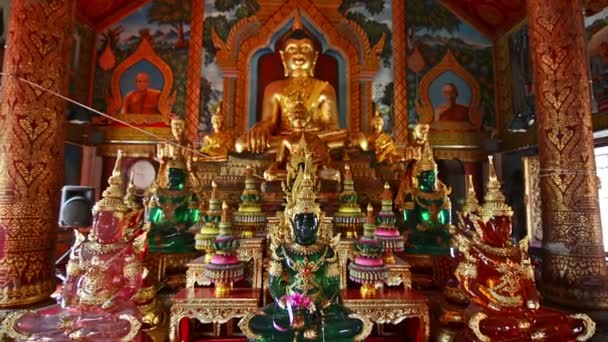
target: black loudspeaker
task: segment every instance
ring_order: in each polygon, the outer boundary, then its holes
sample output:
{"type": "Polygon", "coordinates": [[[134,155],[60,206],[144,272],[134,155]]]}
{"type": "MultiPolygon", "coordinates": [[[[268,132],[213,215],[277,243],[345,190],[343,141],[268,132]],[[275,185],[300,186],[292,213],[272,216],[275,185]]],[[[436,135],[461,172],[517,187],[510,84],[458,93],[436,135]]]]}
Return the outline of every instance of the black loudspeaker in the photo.
{"type": "Polygon", "coordinates": [[[62,188],[61,202],[59,220],[59,226],[68,228],[81,227],[87,227],[92,225],[92,209],[94,202],[94,198],[95,192],[94,187],[86,186],[79,186],[67,185],[62,188]]]}

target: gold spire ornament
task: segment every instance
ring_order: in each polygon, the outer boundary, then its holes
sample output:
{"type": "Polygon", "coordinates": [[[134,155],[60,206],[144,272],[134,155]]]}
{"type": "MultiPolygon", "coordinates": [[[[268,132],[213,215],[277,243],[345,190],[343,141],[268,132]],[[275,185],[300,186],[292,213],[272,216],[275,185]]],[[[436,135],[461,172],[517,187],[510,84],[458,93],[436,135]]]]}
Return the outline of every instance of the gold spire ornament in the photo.
{"type": "Polygon", "coordinates": [[[128,209],[133,210],[138,210],[143,208],[143,207],[137,198],[137,190],[134,184],[134,174],[135,173],[131,172],[129,182],[124,199],[124,202],[128,209]]]}
{"type": "Polygon", "coordinates": [[[501,184],[497,177],[492,156],[488,156],[489,164],[489,177],[487,185],[487,191],[484,197],[484,205],[480,208],[479,213],[483,222],[485,223],[493,217],[496,216],[506,216],[510,217],[514,214],[512,208],[506,203],[506,199],[504,195],[501,191],[501,184]]]}
{"type": "Polygon", "coordinates": [[[425,171],[437,171],[437,164],[435,163],[433,151],[432,147],[428,143],[424,145],[423,144],[420,159],[414,163],[413,170],[413,175],[414,177],[425,171]]]}
{"type": "Polygon", "coordinates": [[[480,206],[478,202],[476,194],[473,183],[473,178],[471,174],[468,174],[466,178],[466,195],[464,203],[462,209],[462,213],[465,215],[471,213],[475,213],[479,211],[480,206]]]}
{"type": "Polygon", "coordinates": [[[108,180],[108,186],[102,194],[102,199],[96,203],[93,209],[95,211],[106,210],[110,210],[118,212],[125,212],[129,210],[123,201],[122,183],[122,175],[121,170],[122,164],[122,160],[124,153],[122,150],[118,150],[117,157],[112,174],[108,180]]]}
{"type": "Polygon", "coordinates": [[[334,216],[334,223],[336,228],[347,238],[357,238],[363,229],[363,225],[365,222],[365,215],[362,211],[358,201],[358,195],[354,189],[354,183],[350,165],[345,162],[344,169],[343,191],[339,194],[340,206],[334,216]]]}

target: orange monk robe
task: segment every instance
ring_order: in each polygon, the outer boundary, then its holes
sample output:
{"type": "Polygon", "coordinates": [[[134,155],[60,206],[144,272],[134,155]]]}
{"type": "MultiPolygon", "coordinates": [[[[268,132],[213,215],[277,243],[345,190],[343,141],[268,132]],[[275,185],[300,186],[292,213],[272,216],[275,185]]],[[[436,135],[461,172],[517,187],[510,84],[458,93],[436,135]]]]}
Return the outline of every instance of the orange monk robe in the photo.
{"type": "Polygon", "coordinates": [[[445,104],[438,107],[439,121],[452,121],[465,122],[469,121],[469,107],[462,105],[458,104],[454,104],[450,106],[445,104]]]}
{"type": "Polygon", "coordinates": [[[135,90],[130,92],[125,96],[124,103],[121,113],[124,114],[128,113],[139,114],[158,114],[159,112],[158,106],[160,95],[160,91],[155,89],[147,89],[142,91],[135,90]]]}

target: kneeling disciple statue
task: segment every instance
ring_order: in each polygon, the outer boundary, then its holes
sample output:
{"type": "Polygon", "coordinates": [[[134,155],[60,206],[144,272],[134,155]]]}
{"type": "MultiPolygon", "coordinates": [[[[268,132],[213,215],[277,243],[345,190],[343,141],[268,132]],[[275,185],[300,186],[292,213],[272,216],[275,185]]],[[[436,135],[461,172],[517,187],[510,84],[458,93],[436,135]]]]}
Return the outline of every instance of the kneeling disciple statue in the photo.
{"type": "Polygon", "coordinates": [[[314,167],[310,154],[304,153],[307,157],[305,162],[296,154],[290,164],[289,174],[295,171],[296,176],[291,186],[286,186],[287,204],[282,222],[273,228],[272,235],[269,288],[275,302],[263,308],[258,314],[244,317],[239,325],[251,341],[334,341],[362,341],[371,331],[371,322],[354,315],[346,308],[340,304],[340,270],[335,247],[339,240],[339,235],[331,240],[331,227],[323,221],[323,215],[316,201],[314,167]]]}
{"type": "Polygon", "coordinates": [[[3,328],[13,338],[20,341],[138,341],[141,326],[139,310],[131,299],[141,287],[146,274],[142,262],[145,252],[147,231],[142,228],[142,210],[131,210],[124,204],[121,188],[122,184],[120,167],[123,151],[119,151],[118,158],[112,175],[109,180],[109,187],[103,192],[103,198],[93,207],[93,225],[87,239],[75,229],[76,238],[67,267],[67,278],[63,288],[61,303],[34,311],[20,312],[7,317],[3,323],[3,328]]]}
{"type": "Polygon", "coordinates": [[[471,298],[471,302],[465,312],[465,323],[467,327],[462,340],[471,341],[585,341],[592,337],[595,331],[595,323],[585,314],[567,315],[556,310],[539,307],[540,297],[536,289],[533,269],[528,253],[528,241],[526,237],[517,245],[513,245],[511,241],[513,211],[505,202],[505,197],[500,190],[500,183],[497,179],[491,157],[490,158],[490,169],[485,202],[479,210],[479,215],[470,212],[466,217],[461,213],[459,227],[453,230],[455,243],[462,257],[455,274],[462,288],[471,298]],[[469,222],[474,226],[474,232],[469,231],[469,222]]]}

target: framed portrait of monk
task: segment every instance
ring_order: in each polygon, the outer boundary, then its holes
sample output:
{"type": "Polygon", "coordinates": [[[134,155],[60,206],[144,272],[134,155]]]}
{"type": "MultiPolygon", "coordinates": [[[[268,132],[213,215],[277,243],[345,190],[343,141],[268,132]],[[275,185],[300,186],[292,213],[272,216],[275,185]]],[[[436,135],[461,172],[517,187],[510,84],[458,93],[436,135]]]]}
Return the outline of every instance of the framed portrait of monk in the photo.
{"type": "Polygon", "coordinates": [[[431,131],[478,132],[481,128],[480,97],[480,87],[473,75],[460,65],[449,49],[442,61],[428,72],[422,79],[419,86],[420,99],[416,104],[416,110],[420,117],[420,122],[430,124],[431,131]]]}
{"type": "Polygon", "coordinates": [[[173,74],[170,66],[161,58],[157,55],[152,43],[152,38],[147,30],[141,30],[140,35],[140,41],[135,51],[121,62],[113,72],[111,77],[110,94],[106,98],[107,109],[109,114],[116,116],[129,123],[143,125],[162,123],[169,124],[170,116],[176,97],[174,86],[173,74]]]}
{"type": "Polygon", "coordinates": [[[147,61],[143,60],[134,65],[123,73],[120,82],[120,89],[123,99],[120,111],[121,114],[160,114],[159,105],[161,90],[164,85],[164,80],[162,75],[158,69],[154,65],[147,61]]]}

